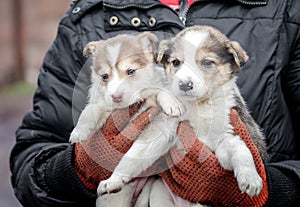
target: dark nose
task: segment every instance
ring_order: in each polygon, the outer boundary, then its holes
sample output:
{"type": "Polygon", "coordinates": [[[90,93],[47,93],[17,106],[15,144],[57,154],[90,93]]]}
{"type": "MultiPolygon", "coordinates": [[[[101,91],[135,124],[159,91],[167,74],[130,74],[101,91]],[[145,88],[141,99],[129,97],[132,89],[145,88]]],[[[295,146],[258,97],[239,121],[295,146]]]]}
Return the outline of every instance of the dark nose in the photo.
{"type": "Polygon", "coordinates": [[[116,95],[112,95],[112,101],[116,103],[120,103],[122,100],[122,95],[120,94],[116,95]]]}
{"type": "Polygon", "coordinates": [[[185,92],[193,89],[193,82],[190,80],[186,81],[179,81],[179,89],[184,91],[185,92]]]}

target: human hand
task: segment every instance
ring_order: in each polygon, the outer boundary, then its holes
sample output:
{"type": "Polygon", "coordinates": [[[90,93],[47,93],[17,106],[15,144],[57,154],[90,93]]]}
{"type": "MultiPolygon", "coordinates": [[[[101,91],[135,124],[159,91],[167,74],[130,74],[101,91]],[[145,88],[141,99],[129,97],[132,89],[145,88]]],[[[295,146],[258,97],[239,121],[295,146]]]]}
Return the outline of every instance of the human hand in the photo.
{"type": "Polygon", "coordinates": [[[234,175],[233,171],[226,170],[222,168],[218,160],[214,154],[198,140],[194,131],[190,125],[186,123],[180,123],[177,134],[187,152],[186,154],[177,148],[172,148],[166,159],[168,166],[171,166],[169,170],[162,173],[161,175],[172,191],[179,196],[187,200],[197,203],[209,204],[215,206],[264,206],[268,198],[268,187],[264,165],[257,149],[252,141],[245,125],[240,119],[236,111],[232,109],[231,114],[231,123],[234,129],[234,133],[240,136],[246,144],[252,154],[258,174],[259,174],[263,181],[263,188],[258,196],[251,197],[247,194],[240,191],[237,180],[234,175]]]}
{"type": "Polygon", "coordinates": [[[131,118],[136,114],[140,107],[139,102],[130,106],[129,108],[117,109],[110,115],[105,124],[100,130],[92,134],[85,140],[79,143],[75,143],[74,162],[74,167],[80,179],[86,187],[92,190],[96,190],[100,181],[108,179],[123,156],[126,153],[133,143],[143,130],[153,119],[159,112],[160,108],[150,108],[143,112],[132,121],[128,123],[131,118]]]}

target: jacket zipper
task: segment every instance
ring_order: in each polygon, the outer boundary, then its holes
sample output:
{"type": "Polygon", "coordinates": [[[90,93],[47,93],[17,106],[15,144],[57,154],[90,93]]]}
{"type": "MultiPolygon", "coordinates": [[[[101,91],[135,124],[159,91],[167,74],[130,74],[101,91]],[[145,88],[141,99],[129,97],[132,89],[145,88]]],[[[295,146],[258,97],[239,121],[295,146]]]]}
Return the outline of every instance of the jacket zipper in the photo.
{"type": "Polygon", "coordinates": [[[184,25],[185,25],[186,19],[187,14],[189,9],[188,4],[188,0],[180,0],[180,8],[178,16],[179,14],[179,18],[184,25]]]}

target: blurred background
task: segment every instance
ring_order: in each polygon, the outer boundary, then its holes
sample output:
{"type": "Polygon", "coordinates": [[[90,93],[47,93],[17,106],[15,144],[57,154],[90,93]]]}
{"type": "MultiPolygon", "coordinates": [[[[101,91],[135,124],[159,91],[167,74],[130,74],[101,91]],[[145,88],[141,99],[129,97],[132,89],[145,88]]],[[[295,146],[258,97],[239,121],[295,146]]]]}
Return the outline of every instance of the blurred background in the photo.
{"type": "Polygon", "coordinates": [[[45,53],[54,39],[56,34],[59,21],[71,4],[71,0],[0,0],[0,138],[1,142],[0,147],[0,207],[19,207],[21,206],[16,199],[10,184],[9,155],[15,140],[15,131],[20,124],[25,113],[31,110],[33,93],[36,87],[39,68],[45,53]]]}

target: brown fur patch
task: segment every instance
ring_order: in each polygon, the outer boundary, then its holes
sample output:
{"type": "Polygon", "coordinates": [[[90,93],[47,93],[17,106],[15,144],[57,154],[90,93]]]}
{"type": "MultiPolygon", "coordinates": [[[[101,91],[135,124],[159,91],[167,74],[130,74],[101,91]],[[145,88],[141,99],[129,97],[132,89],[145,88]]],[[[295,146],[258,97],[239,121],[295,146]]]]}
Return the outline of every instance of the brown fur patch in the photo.
{"type": "Polygon", "coordinates": [[[100,76],[103,74],[108,74],[110,77],[112,74],[112,70],[116,70],[121,78],[125,78],[128,74],[127,75],[127,70],[131,69],[135,70],[139,70],[151,65],[154,64],[154,53],[153,49],[158,40],[156,36],[149,32],[145,32],[136,36],[130,35],[119,35],[113,38],[103,41],[104,40],[98,41],[90,42],[85,48],[83,52],[85,56],[92,55],[95,57],[93,67],[94,71],[100,76]],[[117,60],[114,64],[110,62],[111,57],[108,56],[112,54],[107,53],[107,48],[114,44],[119,44],[120,46],[116,59],[117,60]]]}

